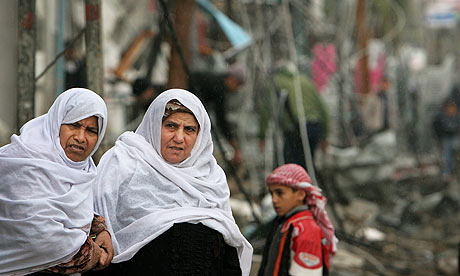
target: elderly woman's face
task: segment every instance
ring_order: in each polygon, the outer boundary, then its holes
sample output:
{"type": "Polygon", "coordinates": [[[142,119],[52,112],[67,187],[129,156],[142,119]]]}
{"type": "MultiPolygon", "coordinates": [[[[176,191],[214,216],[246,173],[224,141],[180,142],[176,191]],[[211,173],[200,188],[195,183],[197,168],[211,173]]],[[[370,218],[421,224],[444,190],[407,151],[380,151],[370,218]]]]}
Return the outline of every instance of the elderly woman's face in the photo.
{"type": "Polygon", "coordinates": [[[93,150],[97,142],[98,138],[98,124],[96,116],[92,116],[71,124],[62,124],[60,128],[60,143],[67,157],[73,161],[77,162],[82,161],[88,157],[93,150]]]}
{"type": "Polygon", "coordinates": [[[176,112],[167,117],[162,124],[161,135],[161,156],[168,162],[174,164],[179,163],[189,157],[195,143],[199,130],[199,126],[195,118],[192,114],[183,112],[176,112]]]}

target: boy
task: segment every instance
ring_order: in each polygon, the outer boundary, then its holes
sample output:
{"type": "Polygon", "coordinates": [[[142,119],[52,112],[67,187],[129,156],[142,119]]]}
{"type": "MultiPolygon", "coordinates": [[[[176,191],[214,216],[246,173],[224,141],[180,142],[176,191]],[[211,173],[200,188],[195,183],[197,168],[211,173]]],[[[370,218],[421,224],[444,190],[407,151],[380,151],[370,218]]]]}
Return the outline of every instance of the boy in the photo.
{"type": "Polygon", "coordinates": [[[272,202],[277,215],[268,236],[263,255],[259,276],[272,275],[327,275],[329,268],[329,257],[335,253],[337,240],[334,235],[334,230],[325,211],[326,198],[321,195],[320,189],[312,185],[309,175],[299,164],[285,164],[274,170],[267,178],[267,185],[272,196],[272,202]]]}

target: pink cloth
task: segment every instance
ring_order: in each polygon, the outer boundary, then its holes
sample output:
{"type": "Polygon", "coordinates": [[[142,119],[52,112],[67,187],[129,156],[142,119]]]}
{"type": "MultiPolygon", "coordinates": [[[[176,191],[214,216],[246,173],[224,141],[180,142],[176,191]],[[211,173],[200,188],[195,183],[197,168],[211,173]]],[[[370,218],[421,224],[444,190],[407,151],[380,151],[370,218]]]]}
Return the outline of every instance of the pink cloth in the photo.
{"type": "MultiPolygon", "coordinates": [[[[375,66],[368,68],[369,72],[369,85],[370,90],[369,92],[373,93],[377,92],[380,87],[385,73],[386,57],[385,53],[381,52],[378,56],[376,61],[375,66]]],[[[362,93],[360,84],[362,79],[362,67],[359,61],[356,65],[354,80],[355,84],[355,91],[358,93],[362,93]]]]}
{"type": "Polygon", "coordinates": [[[315,44],[313,48],[313,55],[314,55],[312,63],[312,79],[318,90],[320,92],[326,87],[331,77],[331,75],[335,73],[337,69],[336,62],[336,55],[335,46],[331,44],[315,44]]]}
{"type": "Polygon", "coordinates": [[[304,168],[299,165],[290,163],[283,165],[277,168],[268,176],[266,184],[268,186],[275,184],[285,185],[293,188],[306,190],[307,194],[307,198],[306,202],[310,210],[313,214],[315,221],[321,229],[329,244],[332,244],[330,254],[335,254],[337,239],[334,234],[334,228],[329,218],[328,218],[326,210],[327,198],[322,195],[320,188],[311,184],[311,180],[304,168]]]}

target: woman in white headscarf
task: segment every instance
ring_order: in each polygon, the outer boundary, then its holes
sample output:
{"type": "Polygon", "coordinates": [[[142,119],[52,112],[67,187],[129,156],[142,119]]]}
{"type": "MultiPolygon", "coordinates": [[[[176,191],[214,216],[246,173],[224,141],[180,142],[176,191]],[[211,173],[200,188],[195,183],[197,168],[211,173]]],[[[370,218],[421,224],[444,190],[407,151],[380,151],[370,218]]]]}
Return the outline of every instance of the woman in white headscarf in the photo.
{"type": "Polygon", "coordinates": [[[39,271],[66,274],[82,272],[92,268],[101,268],[109,264],[113,255],[110,236],[105,227],[104,218],[94,215],[92,189],[96,176],[96,167],[91,157],[95,152],[100,144],[107,126],[107,111],[103,99],[89,89],[75,88],[63,92],[55,101],[47,113],[29,121],[20,129],[20,135],[11,136],[11,143],[0,148],[0,275],[24,275],[39,271]]]}
{"type": "Polygon", "coordinates": [[[107,225],[111,234],[115,252],[113,263],[105,270],[96,274],[126,275],[249,275],[252,257],[252,247],[241,233],[233,218],[229,203],[229,190],[224,172],[213,157],[213,147],[210,118],[200,100],[190,92],[180,89],[171,89],[160,94],[150,106],[136,132],[126,132],[119,137],[114,147],[104,154],[98,166],[99,172],[95,189],[95,207],[97,212],[106,217],[107,225]]]}

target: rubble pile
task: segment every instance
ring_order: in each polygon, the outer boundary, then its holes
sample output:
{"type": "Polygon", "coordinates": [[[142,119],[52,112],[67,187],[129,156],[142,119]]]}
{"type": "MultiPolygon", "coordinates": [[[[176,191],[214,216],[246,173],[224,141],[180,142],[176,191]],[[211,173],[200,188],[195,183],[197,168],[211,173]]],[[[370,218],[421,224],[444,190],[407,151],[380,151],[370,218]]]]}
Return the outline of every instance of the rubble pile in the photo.
{"type": "Polygon", "coordinates": [[[335,221],[340,242],[337,256],[333,258],[331,275],[458,275],[458,259],[460,236],[460,215],[458,211],[460,206],[460,183],[442,181],[436,159],[422,161],[397,153],[395,137],[391,132],[381,134],[363,148],[337,150],[322,163],[328,175],[326,184],[329,195],[329,211],[335,221]]]}
{"type": "MultiPolygon", "coordinates": [[[[336,233],[340,241],[337,253],[332,259],[331,275],[351,276],[356,275],[458,275],[458,260],[460,245],[460,183],[442,181],[436,160],[416,160],[407,156],[403,158],[396,150],[394,134],[387,132],[377,136],[363,148],[332,149],[318,163],[319,181],[324,193],[329,197],[328,212],[336,228],[336,233]]],[[[262,236],[250,235],[255,255],[252,275],[256,275],[264,242],[262,236]]],[[[270,201],[266,200],[261,205],[262,218],[273,217],[273,212],[269,210],[270,201]]],[[[246,233],[251,232],[255,229],[248,227],[246,233]]]]}

